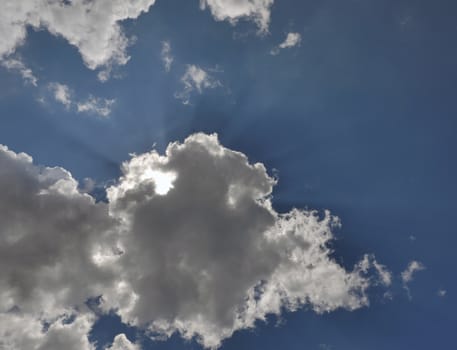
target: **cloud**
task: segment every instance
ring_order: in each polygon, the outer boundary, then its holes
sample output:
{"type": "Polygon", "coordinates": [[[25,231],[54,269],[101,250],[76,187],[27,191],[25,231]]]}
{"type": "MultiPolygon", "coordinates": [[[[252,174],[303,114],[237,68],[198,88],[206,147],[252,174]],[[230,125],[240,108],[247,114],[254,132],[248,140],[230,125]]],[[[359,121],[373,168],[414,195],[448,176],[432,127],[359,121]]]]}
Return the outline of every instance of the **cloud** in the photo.
{"type": "Polygon", "coordinates": [[[19,349],[36,350],[95,350],[95,346],[89,342],[87,335],[91,328],[93,323],[93,319],[90,315],[84,314],[78,315],[69,321],[69,315],[60,316],[56,320],[52,320],[46,330],[47,331],[43,331],[43,321],[28,315],[13,313],[0,313],[0,348],[6,350],[15,350],[19,349]]]}
{"type": "Polygon", "coordinates": [[[32,85],[36,87],[38,82],[38,80],[30,68],[26,67],[23,61],[19,59],[15,58],[7,58],[9,59],[0,60],[0,65],[11,71],[15,71],[19,73],[22,77],[25,83],[28,84],[32,85]]]}
{"type": "Polygon", "coordinates": [[[174,60],[174,58],[171,53],[171,45],[169,41],[163,41],[162,44],[161,54],[161,58],[162,60],[166,71],[169,72],[171,68],[171,66],[174,60]]]}
{"type": "Polygon", "coordinates": [[[386,287],[391,285],[392,283],[392,276],[391,272],[387,270],[387,268],[383,265],[379,263],[375,260],[373,260],[373,266],[376,270],[378,274],[380,277],[381,283],[386,287]]]}
{"type": "Polygon", "coordinates": [[[109,348],[106,348],[106,350],[140,350],[140,347],[129,341],[125,334],[118,334],[114,339],[114,340],[112,344],[109,348]]]}
{"type": "Polygon", "coordinates": [[[115,99],[104,99],[96,97],[90,95],[88,99],[76,103],[78,113],[79,112],[84,112],[98,115],[104,117],[110,116],[112,106],[115,102],[115,99]]]}
{"type": "Polygon", "coordinates": [[[445,297],[447,294],[447,290],[441,289],[440,288],[437,292],[437,295],[440,297],[445,297]]]}
{"type": "MultiPolygon", "coordinates": [[[[101,295],[101,310],[118,312],[124,322],[147,329],[152,336],[166,337],[177,331],[186,339],[195,338],[206,348],[216,348],[237,330],[255,327],[256,320],[265,320],[268,314],[280,315],[283,310],[294,311],[306,306],[318,313],[330,312],[339,308],[354,310],[369,304],[367,289],[373,282],[368,269],[385,271],[384,267],[376,267],[374,257],[366,256],[349,271],[333,260],[328,243],[333,239],[332,230],[340,221],[328,212],[294,209],[286,213],[278,213],[272,208],[271,195],[276,182],[261,163],[251,164],[245,155],[222,146],[216,136],[199,133],[190,136],[182,142],[170,142],[163,156],[154,150],[133,157],[122,165],[122,176],[107,191],[107,203],[99,202],[80,190],[77,181],[65,169],[36,166],[29,155],[10,151],[5,145],[0,147],[0,261],[2,268],[0,279],[0,322],[8,326],[0,327],[1,342],[23,349],[93,349],[87,340],[87,334],[94,320],[94,315],[84,310],[84,301],[101,295]],[[43,331],[42,323],[51,325],[43,331]]],[[[109,349],[138,349],[123,336],[118,335],[109,349]]]]}
{"type": "Polygon", "coordinates": [[[408,294],[408,296],[411,300],[411,296],[410,291],[408,285],[413,279],[415,273],[419,271],[425,270],[425,266],[420,262],[415,260],[412,260],[408,265],[406,269],[402,272],[401,273],[401,279],[404,287],[408,294]]]}
{"type": "Polygon", "coordinates": [[[296,310],[306,304],[319,313],[327,312],[340,308],[352,310],[369,304],[365,291],[369,284],[360,266],[356,266],[353,271],[346,271],[329,257],[330,251],[326,244],[332,239],[331,228],[339,224],[338,219],[326,212],[322,219],[317,212],[294,209],[290,213],[280,214],[271,209],[270,195],[276,181],[268,175],[264,166],[260,163],[250,164],[244,154],[224,148],[219,142],[216,135],[194,134],[181,143],[171,143],[163,156],[154,151],[134,157],[122,165],[123,175],[118,184],[107,189],[111,214],[123,222],[122,233],[119,237],[119,248],[125,253],[118,259],[119,273],[118,288],[108,291],[103,297],[105,309],[117,309],[124,321],[141,326],[148,325],[153,333],[169,335],[177,330],[185,338],[195,337],[206,347],[216,348],[237,329],[253,328],[256,320],[265,320],[267,314],[280,314],[283,309],[296,310]]]}
{"type": "Polygon", "coordinates": [[[107,99],[96,97],[90,94],[87,99],[78,101],[73,101],[73,94],[71,90],[67,85],[56,82],[48,83],[48,88],[51,92],[53,94],[53,98],[58,102],[64,105],[66,109],[74,108],[79,113],[85,113],[94,114],[102,117],[106,117],[110,115],[112,107],[115,102],[115,99],[107,99]]]}
{"type": "Polygon", "coordinates": [[[156,0],[134,0],[130,1],[114,0],[101,0],[87,1],[83,0],[63,1],[39,0],[7,0],[2,6],[0,17],[0,58],[4,58],[11,54],[26,41],[27,28],[32,27],[36,29],[45,29],[53,35],[62,37],[78,49],[87,67],[93,69],[106,66],[126,64],[129,59],[126,51],[131,41],[122,30],[120,22],[127,19],[136,19],[141,13],[147,12],[156,0]]]}
{"type": "Polygon", "coordinates": [[[186,71],[182,77],[181,76],[181,81],[183,85],[183,90],[175,94],[175,97],[181,100],[183,104],[190,104],[190,98],[193,92],[196,91],[200,94],[206,89],[212,89],[223,86],[221,82],[213,77],[203,69],[195,65],[187,65],[186,71]]]}
{"type": "Polygon", "coordinates": [[[257,25],[260,33],[267,33],[270,21],[270,10],[274,0],[200,0],[200,6],[203,11],[207,6],[216,20],[221,21],[226,20],[233,24],[234,24],[241,19],[246,19],[254,21],[257,25]]]}
{"type": "Polygon", "coordinates": [[[63,104],[68,110],[73,103],[73,102],[71,98],[71,93],[69,88],[67,85],[56,82],[53,82],[48,84],[48,88],[53,94],[54,99],[62,104],[63,104]]]}
{"type": "Polygon", "coordinates": [[[414,260],[409,263],[407,267],[401,274],[401,278],[403,283],[408,283],[412,281],[414,273],[425,269],[425,266],[420,262],[414,260]]]}
{"type": "Polygon", "coordinates": [[[78,192],[77,183],[67,171],[58,167],[40,167],[33,164],[31,157],[23,153],[14,153],[4,146],[0,146],[0,263],[2,270],[0,278],[0,348],[13,349],[53,350],[64,349],[92,349],[87,340],[87,335],[92,323],[92,316],[82,311],[88,297],[102,293],[103,288],[113,277],[109,271],[98,268],[92,258],[95,248],[101,245],[100,241],[114,225],[114,221],[108,214],[108,205],[96,202],[91,196],[78,192]],[[80,309],[74,321],[68,322],[68,317],[74,313],[76,305],[80,309]],[[48,330],[43,331],[43,324],[49,324],[48,330]]]}
{"type": "Polygon", "coordinates": [[[276,47],[270,51],[270,54],[275,55],[279,54],[279,53],[281,49],[290,48],[295,46],[299,46],[301,42],[301,35],[298,33],[289,32],[291,33],[288,33],[286,39],[280,44],[276,47]]]}

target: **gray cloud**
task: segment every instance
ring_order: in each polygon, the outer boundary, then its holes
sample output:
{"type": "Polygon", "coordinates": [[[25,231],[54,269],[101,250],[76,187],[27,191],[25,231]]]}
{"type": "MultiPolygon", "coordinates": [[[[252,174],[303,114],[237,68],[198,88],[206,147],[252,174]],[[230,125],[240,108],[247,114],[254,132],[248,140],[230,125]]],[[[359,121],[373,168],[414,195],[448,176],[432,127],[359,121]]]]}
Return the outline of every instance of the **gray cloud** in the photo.
{"type": "Polygon", "coordinates": [[[73,320],[69,322],[65,315],[55,319],[45,333],[43,330],[43,324],[41,320],[32,315],[28,314],[11,313],[7,314],[0,313],[0,348],[4,350],[85,350],[95,350],[95,346],[88,341],[87,334],[91,329],[93,322],[93,317],[88,314],[80,314],[73,320]]]}
{"type": "MultiPolygon", "coordinates": [[[[341,308],[352,310],[368,305],[367,289],[372,281],[368,274],[370,268],[386,272],[385,268],[367,256],[349,272],[332,259],[327,243],[333,239],[332,228],[339,225],[339,220],[326,211],[322,217],[317,212],[297,209],[280,215],[272,207],[270,195],[276,182],[261,163],[250,164],[244,154],[223,147],[215,135],[193,134],[182,143],[170,143],[164,156],[154,151],[134,156],[122,166],[123,175],[116,184],[107,189],[109,203],[96,203],[92,197],[79,191],[77,182],[62,168],[37,167],[29,156],[15,153],[2,146],[0,152],[0,259],[2,269],[0,280],[0,322],[8,325],[1,334],[2,341],[13,349],[91,349],[86,336],[95,317],[83,308],[88,297],[102,296],[102,309],[116,311],[125,322],[145,328],[162,337],[178,331],[184,339],[195,337],[204,347],[215,348],[236,330],[254,327],[255,320],[265,320],[268,314],[280,314],[283,309],[296,310],[306,304],[319,314],[341,308]],[[73,312],[78,316],[71,324],[63,321],[73,312]],[[45,321],[51,324],[46,333],[38,325],[45,321]]],[[[124,336],[118,335],[110,348],[137,349],[124,336]]]]}
{"type": "Polygon", "coordinates": [[[139,325],[148,325],[151,330],[161,334],[169,334],[178,330],[185,339],[196,336],[205,347],[216,347],[236,330],[253,327],[256,320],[263,320],[269,313],[280,314],[282,307],[293,311],[308,303],[317,312],[328,312],[340,307],[352,310],[368,304],[365,291],[369,284],[360,266],[356,266],[353,271],[346,271],[330,258],[326,243],[332,239],[331,229],[339,221],[327,212],[322,220],[315,211],[294,210],[280,215],[271,208],[270,196],[275,180],[269,176],[261,163],[250,164],[244,154],[224,148],[214,135],[194,134],[181,143],[171,143],[163,157],[154,151],[134,157],[123,165],[124,174],[118,184],[108,189],[111,214],[123,221],[123,232],[119,237],[119,245],[124,253],[119,259],[119,288],[104,294],[104,308],[115,308],[125,321],[139,325]]]}
{"type": "Polygon", "coordinates": [[[67,345],[65,349],[90,349],[85,336],[91,325],[88,317],[81,315],[70,325],[58,321],[72,312],[74,306],[83,304],[89,296],[101,293],[105,284],[112,278],[108,271],[97,267],[92,261],[93,249],[114,224],[114,220],[109,217],[107,205],[101,203],[96,204],[92,197],[78,192],[77,183],[68,172],[61,168],[38,167],[32,164],[32,159],[24,153],[17,154],[0,145],[0,265],[2,269],[0,276],[0,331],[1,347],[8,349],[62,349],[51,344],[64,341],[67,336],[79,338],[77,345],[67,345]],[[45,336],[42,331],[42,321],[52,324],[45,336]],[[76,335],[84,328],[83,338],[76,335]]]}

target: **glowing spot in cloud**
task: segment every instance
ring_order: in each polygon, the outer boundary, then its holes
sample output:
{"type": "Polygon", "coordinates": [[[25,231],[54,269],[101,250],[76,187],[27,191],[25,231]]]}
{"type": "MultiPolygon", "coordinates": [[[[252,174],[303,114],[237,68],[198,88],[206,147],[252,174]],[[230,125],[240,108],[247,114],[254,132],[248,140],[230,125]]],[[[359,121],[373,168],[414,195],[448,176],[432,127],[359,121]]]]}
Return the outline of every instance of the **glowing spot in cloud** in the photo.
{"type": "Polygon", "coordinates": [[[176,178],[176,174],[172,172],[165,172],[157,170],[147,169],[142,177],[140,177],[141,181],[152,180],[155,185],[155,190],[156,194],[161,195],[166,195],[173,187],[173,183],[176,178]]]}

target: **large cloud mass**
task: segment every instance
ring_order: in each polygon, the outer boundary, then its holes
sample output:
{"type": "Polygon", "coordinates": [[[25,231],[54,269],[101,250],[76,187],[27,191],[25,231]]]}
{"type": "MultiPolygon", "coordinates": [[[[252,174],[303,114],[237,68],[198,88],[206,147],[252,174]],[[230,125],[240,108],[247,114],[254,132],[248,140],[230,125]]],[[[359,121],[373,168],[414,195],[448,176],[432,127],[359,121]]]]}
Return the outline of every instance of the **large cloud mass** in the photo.
{"type": "Polygon", "coordinates": [[[103,204],[96,204],[92,197],[79,193],[76,182],[67,171],[61,168],[38,167],[32,164],[32,159],[24,153],[17,154],[0,145],[0,264],[1,268],[0,281],[0,349],[30,349],[34,350],[75,349],[92,349],[85,336],[91,327],[92,317],[81,314],[71,323],[64,321],[74,313],[73,306],[82,305],[90,295],[98,295],[112,278],[109,272],[99,268],[92,262],[93,248],[98,240],[103,239],[114,225],[114,221],[108,214],[108,207],[103,204]],[[49,325],[47,332],[43,332],[44,323],[49,325]]]}
{"type": "MultiPolygon", "coordinates": [[[[256,320],[264,320],[267,314],[279,314],[284,309],[295,310],[306,304],[319,313],[341,308],[352,310],[368,304],[366,290],[370,283],[366,273],[372,261],[366,258],[351,271],[346,270],[330,258],[327,244],[332,238],[331,230],[339,221],[328,213],[320,216],[315,211],[295,210],[281,215],[272,208],[270,197],[275,181],[260,163],[250,164],[244,154],[227,149],[220,144],[216,135],[193,134],[182,143],[171,143],[163,156],[156,151],[134,156],[122,165],[123,175],[116,184],[107,189],[108,203],[97,203],[89,195],[80,193],[76,182],[67,171],[60,168],[37,167],[29,156],[12,152],[5,147],[0,148],[0,259],[2,269],[0,280],[0,322],[8,325],[8,331],[3,331],[1,345],[13,343],[8,349],[22,348],[14,343],[23,330],[15,326],[21,319],[28,320],[40,344],[69,344],[65,348],[91,349],[86,336],[90,323],[87,312],[80,313],[87,298],[101,296],[101,308],[116,311],[124,321],[150,330],[162,336],[178,331],[185,338],[195,337],[206,347],[215,348],[236,330],[253,327],[256,320]],[[73,322],[63,322],[72,312],[78,315],[73,322]],[[37,328],[43,321],[51,325],[47,331],[37,328]]],[[[120,336],[113,344],[114,349],[128,341],[120,336]]],[[[42,349],[39,344],[30,349],[42,349]]]]}

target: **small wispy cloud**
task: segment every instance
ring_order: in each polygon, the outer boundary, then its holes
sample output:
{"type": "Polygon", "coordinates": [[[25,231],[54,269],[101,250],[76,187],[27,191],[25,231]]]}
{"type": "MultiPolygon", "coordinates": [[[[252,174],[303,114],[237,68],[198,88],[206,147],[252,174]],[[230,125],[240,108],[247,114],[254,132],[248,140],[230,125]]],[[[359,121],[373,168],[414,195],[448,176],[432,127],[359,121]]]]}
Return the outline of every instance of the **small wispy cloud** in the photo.
{"type": "Polygon", "coordinates": [[[169,72],[171,69],[172,64],[174,60],[174,58],[171,53],[171,45],[169,41],[163,41],[162,43],[161,56],[162,61],[164,65],[166,71],[169,72]]]}
{"type": "Polygon", "coordinates": [[[437,292],[437,295],[440,297],[445,297],[447,294],[447,290],[441,289],[440,288],[437,292]]]}
{"type": "Polygon", "coordinates": [[[65,108],[69,109],[73,102],[71,96],[72,94],[69,87],[67,85],[56,82],[52,82],[48,84],[48,88],[51,92],[53,95],[54,99],[58,102],[59,102],[65,106],[65,108]]]}
{"type": "Polygon", "coordinates": [[[10,71],[15,71],[19,73],[22,77],[25,83],[28,84],[32,85],[36,87],[38,82],[38,80],[31,69],[27,67],[21,59],[13,58],[9,58],[0,61],[0,65],[10,71]]]}
{"type": "Polygon", "coordinates": [[[293,32],[289,32],[291,33],[288,33],[284,41],[270,51],[270,55],[275,55],[279,54],[280,50],[297,46],[299,46],[301,42],[301,36],[299,33],[293,32]]]}
{"type": "Polygon", "coordinates": [[[195,65],[188,65],[184,74],[181,78],[181,81],[183,85],[183,90],[175,94],[175,97],[181,100],[183,104],[189,104],[191,95],[195,91],[200,94],[206,89],[213,89],[222,86],[222,83],[211,75],[206,71],[199,67],[195,65]]]}
{"type": "Polygon", "coordinates": [[[379,263],[375,260],[373,260],[373,265],[379,276],[382,284],[387,287],[388,285],[389,287],[392,283],[392,275],[390,271],[383,265],[379,263]]]}
{"type": "Polygon", "coordinates": [[[401,273],[401,279],[404,287],[408,294],[408,296],[411,300],[411,296],[410,291],[408,285],[414,278],[414,274],[419,271],[425,270],[425,266],[420,262],[415,260],[412,260],[408,265],[406,269],[402,272],[401,273]]]}
{"type": "Polygon", "coordinates": [[[83,100],[74,100],[73,93],[71,89],[67,85],[60,83],[56,82],[52,82],[48,84],[48,88],[52,95],[55,100],[65,106],[66,109],[74,108],[78,113],[83,113],[94,114],[102,117],[106,117],[110,115],[115,99],[107,99],[96,97],[90,94],[87,99],[83,100]]]}
{"type": "Polygon", "coordinates": [[[112,106],[116,101],[113,99],[106,99],[95,97],[90,95],[88,99],[84,101],[78,102],[76,104],[78,112],[84,112],[89,113],[96,114],[103,117],[108,117],[111,112],[112,106]]]}

